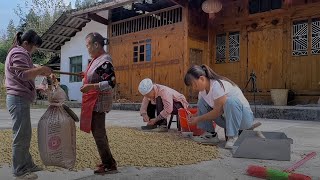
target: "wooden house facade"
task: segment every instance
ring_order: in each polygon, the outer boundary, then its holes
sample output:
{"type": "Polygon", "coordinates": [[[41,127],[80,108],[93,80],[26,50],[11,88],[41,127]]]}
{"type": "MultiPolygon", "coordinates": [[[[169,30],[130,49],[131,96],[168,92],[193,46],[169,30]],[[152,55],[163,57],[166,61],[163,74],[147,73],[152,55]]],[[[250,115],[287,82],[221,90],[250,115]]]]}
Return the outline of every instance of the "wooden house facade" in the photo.
{"type": "Polygon", "coordinates": [[[254,71],[257,91],[256,93],[258,101],[271,102],[270,89],[284,88],[292,90],[295,94],[295,100],[304,100],[305,104],[315,101],[320,94],[320,0],[295,0],[291,2],[275,0],[234,0],[222,1],[223,7],[221,11],[215,15],[214,19],[208,18],[208,14],[204,13],[201,8],[202,1],[181,1],[174,1],[175,5],[146,14],[113,22],[109,25],[110,53],[113,58],[118,77],[119,91],[122,97],[135,101],[140,101],[141,97],[137,89],[139,82],[144,78],[149,77],[157,83],[167,85],[185,94],[190,101],[195,101],[195,94],[183,84],[183,78],[188,68],[193,64],[207,64],[220,74],[231,79],[244,90],[249,80],[245,95],[251,100],[253,95],[251,86],[250,75],[254,71]]]}
{"type": "MultiPolygon", "coordinates": [[[[281,1],[273,0],[266,4],[266,0],[254,1],[234,1],[224,4],[224,7],[214,20],[210,20],[208,49],[210,50],[209,55],[209,62],[215,71],[228,77],[236,82],[241,87],[245,86],[253,70],[255,73],[258,92],[258,96],[261,100],[270,101],[270,89],[279,88],[284,88],[292,90],[295,94],[295,99],[297,103],[314,103],[320,95],[320,56],[319,52],[320,48],[320,14],[318,10],[320,7],[320,1],[304,1],[306,0],[281,1]],[[260,8],[255,8],[255,6],[260,6],[260,8]],[[237,53],[233,52],[237,49],[237,53]]],[[[252,93],[245,93],[251,100],[252,93]]]]}
{"type": "MultiPolygon", "coordinates": [[[[231,79],[245,92],[245,96],[251,101],[255,94],[257,102],[266,103],[271,103],[270,90],[279,88],[293,90],[295,103],[311,103],[316,102],[320,95],[320,0],[220,0],[223,8],[212,18],[200,8],[205,0],[111,0],[96,6],[70,12],[67,16],[79,19],[88,19],[107,25],[106,32],[110,43],[108,47],[116,70],[117,82],[117,98],[124,98],[136,102],[141,101],[142,97],[138,91],[138,85],[141,80],[148,77],[157,83],[169,86],[186,95],[187,99],[192,102],[196,102],[197,94],[184,85],[183,78],[188,68],[194,64],[207,64],[216,72],[231,79]],[[108,11],[108,19],[103,18],[98,15],[104,11],[108,11]],[[252,81],[256,86],[252,88],[252,81]]],[[[55,51],[60,49],[56,46],[55,51]]]]}
{"type": "Polygon", "coordinates": [[[141,101],[142,97],[138,90],[138,85],[141,80],[148,77],[152,79],[155,83],[166,85],[186,95],[189,100],[196,100],[196,94],[191,91],[191,88],[187,88],[184,84],[183,80],[185,73],[191,64],[199,64],[206,63],[208,58],[208,46],[207,15],[201,11],[201,3],[193,3],[189,5],[185,2],[179,2],[173,1],[171,6],[143,15],[127,19],[117,22],[111,22],[109,29],[109,34],[110,46],[109,51],[113,58],[115,67],[117,74],[118,89],[120,96],[137,102],[141,101]]]}

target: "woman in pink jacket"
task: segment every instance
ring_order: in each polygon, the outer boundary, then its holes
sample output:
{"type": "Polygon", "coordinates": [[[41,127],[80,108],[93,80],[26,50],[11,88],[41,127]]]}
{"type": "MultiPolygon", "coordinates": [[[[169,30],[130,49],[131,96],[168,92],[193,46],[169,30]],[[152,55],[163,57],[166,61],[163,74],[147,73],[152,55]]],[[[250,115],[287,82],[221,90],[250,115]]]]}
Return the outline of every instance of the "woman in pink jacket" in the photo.
{"type": "Polygon", "coordinates": [[[32,134],[30,114],[30,104],[34,101],[36,96],[35,79],[38,75],[49,76],[52,71],[50,68],[45,66],[35,67],[32,61],[32,55],[41,44],[42,41],[35,31],[29,30],[23,33],[19,31],[16,35],[14,43],[7,56],[5,64],[5,75],[6,77],[5,82],[7,93],[6,105],[11,117],[13,125],[12,162],[12,166],[13,174],[19,179],[35,179],[38,177],[34,172],[41,170],[34,162],[29,151],[31,138],[32,134]],[[24,68],[29,70],[18,70],[15,68],[24,68]]]}
{"type": "Polygon", "coordinates": [[[141,126],[142,130],[151,130],[157,132],[168,132],[167,123],[167,117],[172,114],[177,114],[179,108],[187,108],[189,104],[188,103],[184,95],[180,93],[173,89],[163,85],[157,84],[153,84],[152,80],[148,78],[141,80],[138,88],[140,93],[144,96],[140,110],[140,113],[143,118],[143,122],[147,122],[147,126],[141,126]],[[157,116],[155,116],[155,111],[157,111],[157,116]]]}

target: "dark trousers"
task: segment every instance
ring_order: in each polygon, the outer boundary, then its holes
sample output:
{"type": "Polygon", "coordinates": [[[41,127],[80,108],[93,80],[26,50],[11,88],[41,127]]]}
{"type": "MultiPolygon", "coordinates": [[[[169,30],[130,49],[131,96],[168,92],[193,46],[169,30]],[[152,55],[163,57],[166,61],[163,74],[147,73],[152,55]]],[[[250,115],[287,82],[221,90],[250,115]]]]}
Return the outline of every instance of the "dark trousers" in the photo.
{"type": "Polygon", "coordinates": [[[105,113],[97,112],[93,112],[92,121],[91,128],[92,126],[92,133],[95,140],[98,151],[102,162],[105,166],[107,168],[109,168],[113,166],[116,166],[116,162],[113,157],[110,148],[106,132],[105,123],[105,113]]]}
{"type": "MultiPolygon", "coordinates": [[[[156,100],[156,105],[151,104],[151,102],[149,102],[149,104],[147,108],[147,114],[149,117],[151,119],[156,117],[155,114],[155,112],[158,116],[160,113],[164,108],[163,102],[161,97],[157,97],[156,100]]],[[[174,100],[173,105],[173,111],[170,113],[176,115],[178,114],[178,109],[183,108],[183,107],[181,102],[175,102],[174,100]]],[[[162,119],[158,121],[157,120],[156,125],[163,125],[167,126],[167,119],[162,119]]]]}

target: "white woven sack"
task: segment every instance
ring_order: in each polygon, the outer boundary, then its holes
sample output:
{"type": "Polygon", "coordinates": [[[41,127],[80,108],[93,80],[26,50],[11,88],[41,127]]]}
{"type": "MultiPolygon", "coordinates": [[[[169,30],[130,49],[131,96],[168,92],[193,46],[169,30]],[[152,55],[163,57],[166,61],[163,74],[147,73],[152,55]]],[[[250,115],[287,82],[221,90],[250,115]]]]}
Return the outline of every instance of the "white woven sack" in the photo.
{"type": "Polygon", "coordinates": [[[71,169],[74,167],[76,159],[76,128],[75,123],[71,116],[66,112],[62,106],[62,104],[66,99],[66,95],[62,88],[57,85],[48,90],[48,94],[49,106],[47,110],[41,118],[38,124],[38,146],[41,159],[44,165],[49,166],[56,166],[64,168],[71,169]]]}

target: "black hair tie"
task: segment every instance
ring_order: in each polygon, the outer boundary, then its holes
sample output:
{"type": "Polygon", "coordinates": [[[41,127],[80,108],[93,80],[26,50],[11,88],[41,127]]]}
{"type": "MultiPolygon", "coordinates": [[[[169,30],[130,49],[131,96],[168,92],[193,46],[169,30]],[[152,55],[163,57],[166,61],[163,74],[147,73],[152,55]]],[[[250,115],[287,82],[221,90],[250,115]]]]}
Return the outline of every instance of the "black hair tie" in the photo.
{"type": "Polygon", "coordinates": [[[104,38],[104,45],[108,45],[109,43],[109,39],[108,38],[104,38]]]}
{"type": "Polygon", "coordinates": [[[199,66],[205,71],[206,71],[206,67],[203,65],[199,66]]]}

